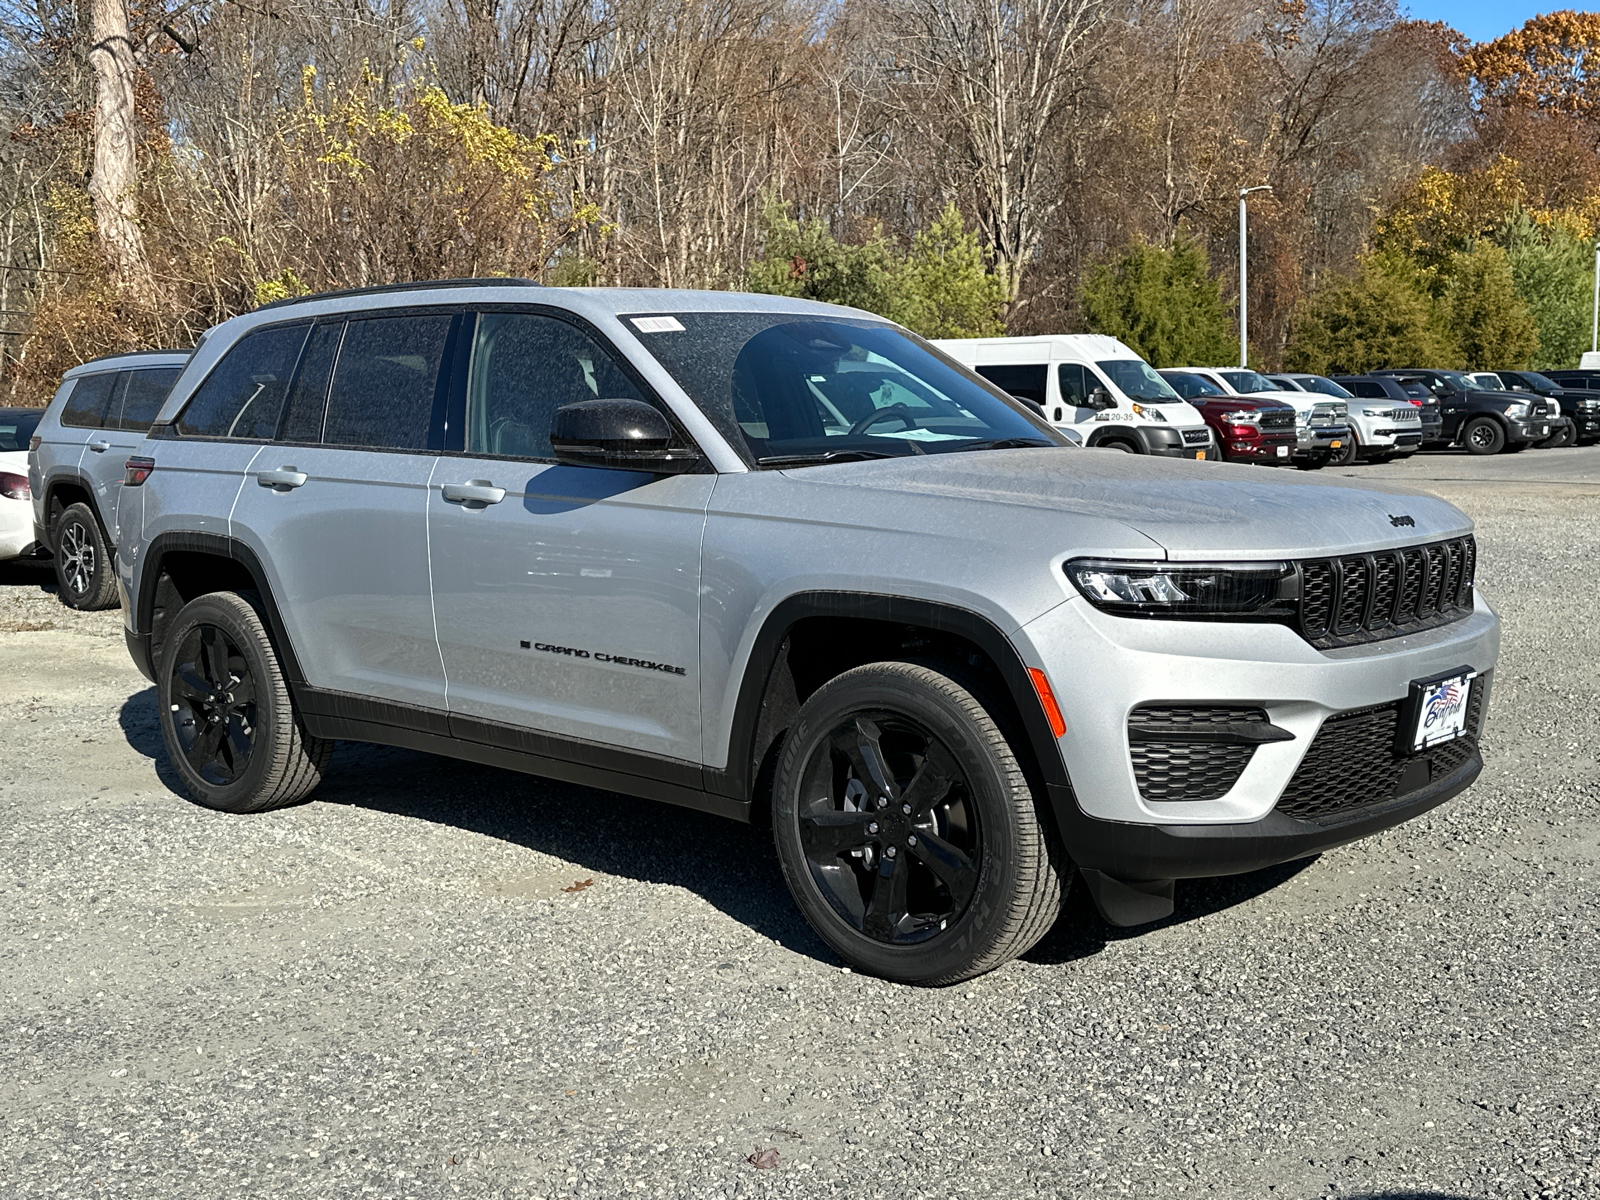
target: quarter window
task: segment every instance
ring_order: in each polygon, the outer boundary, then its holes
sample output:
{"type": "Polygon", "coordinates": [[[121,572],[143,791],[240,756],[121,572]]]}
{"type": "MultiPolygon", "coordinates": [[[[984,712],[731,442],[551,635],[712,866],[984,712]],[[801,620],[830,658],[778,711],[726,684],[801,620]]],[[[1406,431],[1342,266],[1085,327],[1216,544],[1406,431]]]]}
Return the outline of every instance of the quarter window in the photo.
{"type": "Polygon", "coordinates": [[[417,450],[429,448],[436,408],[442,409],[439,382],[454,316],[436,315],[375,318],[349,321],[339,353],[327,406],[323,437],[324,444],[374,448],[417,450]]]}
{"type": "Polygon", "coordinates": [[[284,395],[306,337],[308,324],[261,329],[245,335],[222,359],[198,389],[176,424],[181,436],[244,439],[271,439],[275,434],[284,395]]]}
{"type": "Polygon", "coordinates": [[[118,376],[115,371],[84,376],[78,379],[63,408],[60,420],[63,426],[83,428],[100,428],[104,426],[106,414],[118,376]]]}
{"type": "Polygon", "coordinates": [[[549,436],[556,410],[565,405],[600,398],[621,398],[648,401],[608,351],[584,331],[565,321],[541,314],[484,312],[479,316],[469,374],[466,452],[474,454],[540,459],[553,457],[549,436]]]}
{"type": "Polygon", "coordinates": [[[321,441],[327,399],[328,387],[345,324],[342,320],[329,324],[321,324],[315,327],[308,342],[289,394],[280,439],[287,442],[314,443],[321,441]]]}
{"type": "Polygon", "coordinates": [[[125,431],[143,432],[147,431],[181,372],[181,368],[168,368],[135,370],[126,373],[127,381],[123,389],[120,410],[120,428],[125,431]]]}

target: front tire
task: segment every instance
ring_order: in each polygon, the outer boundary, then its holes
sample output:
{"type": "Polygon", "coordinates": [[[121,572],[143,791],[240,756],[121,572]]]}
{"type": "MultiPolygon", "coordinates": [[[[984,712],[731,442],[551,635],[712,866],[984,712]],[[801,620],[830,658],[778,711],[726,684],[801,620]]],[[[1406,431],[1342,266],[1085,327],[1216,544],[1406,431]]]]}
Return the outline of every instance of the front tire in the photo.
{"type": "Polygon", "coordinates": [[[1333,467],[1345,467],[1354,463],[1362,450],[1353,429],[1339,450],[1332,455],[1328,464],[1333,467]]]}
{"type": "Polygon", "coordinates": [[[221,591],[200,596],[183,607],[165,636],[157,678],[161,728],[167,752],[189,795],[200,805],[233,813],[260,812],[303,800],[322,780],[334,743],[309,736],[295,711],[274,649],[256,607],[242,594],[221,591]]]}
{"type": "Polygon", "coordinates": [[[94,513],[88,505],[80,502],[67,507],[58,518],[52,540],[55,569],[61,599],[68,607],[83,611],[99,611],[115,606],[118,602],[112,558],[106,538],[94,513]]]}
{"type": "Polygon", "coordinates": [[[804,703],[786,742],[774,784],[773,835],[786,882],[801,911],[819,935],[853,967],[899,982],[942,986],[981,974],[1026,951],[1045,935],[1059,914],[1063,895],[1052,831],[999,724],[972,691],[942,671],[919,663],[881,662],[853,669],[829,681],[804,703]]]}
{"type": "Polygon", "coordinates": [[[1569,424],[1562,427],[1559,431],[1548,438],[1538,443],[1539,448],[1564,448],[1572,445],[1576,442],[1575,430],[1573,426],[1569,424]]]}
{"type": "Polygon", "coordinates": [[[1504,430],[1494,418],[1480,417],[1468,422],[1462,432],[1461,439],[1463,445],[1470,454],[1482,456],[1497,454],[1506,447],[1506,435],[1504,430]]]}

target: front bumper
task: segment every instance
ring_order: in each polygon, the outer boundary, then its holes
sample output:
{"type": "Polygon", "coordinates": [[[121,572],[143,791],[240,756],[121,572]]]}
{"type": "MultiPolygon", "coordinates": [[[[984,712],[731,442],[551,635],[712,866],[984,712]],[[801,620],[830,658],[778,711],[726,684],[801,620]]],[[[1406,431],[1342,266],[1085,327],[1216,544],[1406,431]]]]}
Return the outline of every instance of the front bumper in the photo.
{"type": "Polygon", "coordinates": [[[1276,465],[1289,462],[1296,447],[1296,438],[1292,432],[1272,433],[1260,433],[1248,438],[1236,438],[1219,431],[1214,431],[1222,457],[1231,462],[1258,463],[1276,465]]]}
{"type": "Polygon", "coordinates": [[[1600,409],[1578,409],[1571,418],[1575,428],[1575,433],[1578,438],[1583,439],[1600,438],[1600,409]]]}
{"type": "Polygon", "coordinates": [[[1302,426],[1297,429],[1296,450],[1294,457],[1303,458],[1319,458],[1328,457],[1339,451],[1346,443],[1351,433],[1347,426],[1302,426]]]}
{"type": "Polygon", "coordinates": [[[1543,441],[1559,428],[1559,420],[1543,417],[1535,418],[1507,419],[1507,440],[1514,443],[1543,441]]]}
{"type": "Polygon", "coordinates": [[[1188,428],[1189,437],[1185,436],[1186,431],[1184,427],[1141,424],[1133,427],[1146,454],[1192,459],[1215,457],[1214,440],[1208,427],[1202,427],[1208,435],[1204,441],[1193,440],[1193,427],[1188,428]]]}

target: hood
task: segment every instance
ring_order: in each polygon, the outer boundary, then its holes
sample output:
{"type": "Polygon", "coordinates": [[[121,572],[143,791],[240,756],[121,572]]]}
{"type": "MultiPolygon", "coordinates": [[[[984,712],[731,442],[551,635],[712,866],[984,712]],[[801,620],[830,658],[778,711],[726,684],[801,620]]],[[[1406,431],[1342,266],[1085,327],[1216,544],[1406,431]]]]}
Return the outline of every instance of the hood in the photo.
{"type": "Polygon", "coordinates": [[[1068,528],[1074,516],[1120,522],[1156,542],[1172,560],[1238,559],[1255,560],[1356,553],[1428,542],[1470,533],[1473,523],[1450,503],[1412,490],[1263,467],[1136,456],[1106,451],[1059,449],[1024,449],[917,456],[805,468],[787,473],[807,483],[949,499],[1059,513],[1068,528]]]}

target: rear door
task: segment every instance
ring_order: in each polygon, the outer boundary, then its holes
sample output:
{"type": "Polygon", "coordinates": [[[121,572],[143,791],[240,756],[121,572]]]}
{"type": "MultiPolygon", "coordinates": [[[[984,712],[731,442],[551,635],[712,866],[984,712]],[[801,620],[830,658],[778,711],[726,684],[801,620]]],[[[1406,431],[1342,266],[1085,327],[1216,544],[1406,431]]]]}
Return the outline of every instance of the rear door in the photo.
{"type": "Polygon", "coordinates": [[[701,752],[699,646],[701,543],[714,474],[668,476],[557,464],[548,441],[553,415],[561,405],[598,398],[627,398],[657,403],[637,375],[598,335],[571,319],[549,312],[482,312],[473,338],[461,446],[440,459],[428,497],[434,604],[448,688],[453,733],[559,757],[572,757],[572,739],[601,744],[605,756],[616,747],[684,761],[687,780],[696,781],[701,752]]]}
{"type": "Polygon", "coordinates": [[[307,684],[329,691],[435,711],[442,733],[445,704],[444,675],[434,631],[428,567],[427,489],[443,427],[454,341],[462,313],[432,310],[326,320],[301,328],[293,349],[293,374],[285,402],[271,412],[272,435],[251,464],[233,510],[232,535],[252,548],[263,565],[307,684]]]}
{"type": "Polygon", "coordinates": [[[98,507],[113,543],[120,542],[119,503],[126,462],[143,441],[153,419],[181,371],[180,367],[128,369],[120,372],[100,429],[91,434],[86,446],[82,469],[93,487],[98,507]]]}

